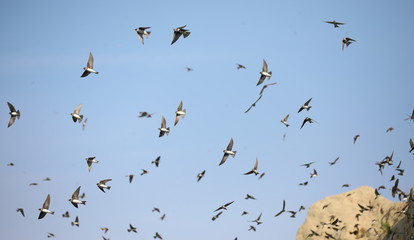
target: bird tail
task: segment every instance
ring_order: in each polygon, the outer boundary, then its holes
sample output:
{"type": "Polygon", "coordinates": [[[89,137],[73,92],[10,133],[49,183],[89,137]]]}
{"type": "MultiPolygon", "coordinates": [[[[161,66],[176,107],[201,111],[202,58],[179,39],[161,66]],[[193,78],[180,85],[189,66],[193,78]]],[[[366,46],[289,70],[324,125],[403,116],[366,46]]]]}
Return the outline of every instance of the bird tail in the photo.
{"type": "Polygon", "coordinates": [[[106,189],[110,190],[111,188],[111,186],[107,186],[109,187],[106,189]]]}
{"type": "Polygon", "coordinates": [[[129,232],[131,232],[131,230],[129,229],[126,230],[129,232]]]}
{"type": "Polygon", "coordinates": [[[237,152],[238,151],[233,151],[234,154],[232,155],[233,157],[234,158],[237,152]]]}
{"type": "Polygon", "coordinates": [[[82,122],[83,118],[83,115],[80,115],[80,119],[79,122],[82,122]]]}
{"type": "Polygon", "coordinates": [[[272,73],[272,71],[267,72],[269,73],[270,77],[267,78],[270,79],[271,79],[272,73]]]}
{"type": "Polygon", "coordinates": [[[74,224],[72,221],[71,223],[72,227],[74,224]]]}
{"type": "Polygon", "coordinates": [[[191,32],[183,32],[183,37],[185,38],[189,36],[191,32]]]}
{"type": "Polygon", "coordinates": [[[53,216],[55,212],[53,211],[51,211],[51,213],[53,216]]]}
{"type": "Polygon", "coordinates": [[[185,118],[186,113],[186,109],[183,110],[184,113],[185,114],[180,117],[185,118]]]}
{"type": "Polygon", "coordinates": [[[166,133],[167,137],[170,131],[170,128],[168,126],[167,130],[168,130],[166,133]]]}
{"type": "Polygon", "coordinates": [[[95,74],[99,74],[100,73],[96,71],[95,74]]]}
{"type": "Polygon", "coordinates": [[[307,111],[309,111],[312,107],[313,106],[308,106],[307,111]]]}
{"type": "Polygon", "coordinates": [[[145,35],[146,37],[147,39],[151,33],[151,31],[146,31],[147,34],[145,35]]]}
{"type": "Polygon", "coordinates": [[[82,203],[80,204],[86,205],[86,201],[82,201],[82,203]]]}
{"type": "Polygon", "coordinates": [[[20,112],[21,111],[17,110],[17,119],[20,119],[20,112]]]}

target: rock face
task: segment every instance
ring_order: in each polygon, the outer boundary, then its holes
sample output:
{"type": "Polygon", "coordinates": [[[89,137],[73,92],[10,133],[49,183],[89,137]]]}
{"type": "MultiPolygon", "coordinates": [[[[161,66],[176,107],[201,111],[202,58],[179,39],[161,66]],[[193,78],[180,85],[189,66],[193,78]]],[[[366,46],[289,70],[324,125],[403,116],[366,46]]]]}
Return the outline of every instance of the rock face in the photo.
{"type": "Polygon", "coordinates": [[[299,229],[296,236],[296,240],[316,240],[323,239],[352,240],[356,239],[367,240],[403,240],[414,239],[414,188],[412,188],[407,202],[393,202],[380,196],[376,196],[375,189],[367,186],[363,186],[354,190],[333,196],[327,197],[316,203],[311,206],[308,211],[308,215],[304,223],[299,229]]]}

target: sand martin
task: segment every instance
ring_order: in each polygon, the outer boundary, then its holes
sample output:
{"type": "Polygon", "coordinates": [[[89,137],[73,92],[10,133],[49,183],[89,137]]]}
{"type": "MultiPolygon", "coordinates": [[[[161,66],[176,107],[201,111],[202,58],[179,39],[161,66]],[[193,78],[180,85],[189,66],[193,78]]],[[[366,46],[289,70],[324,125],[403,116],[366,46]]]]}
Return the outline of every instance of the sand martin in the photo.
{"type": "Polygon", "coordinates": [[[356,42],[356,40],[346,37],[342,39],[342,50],[344,50],[344,46],[348,47],[351,43],[356,42]]]}
{"type": "Polygon", "coordinates": [[[132,226],[130,223],[129,226],[131,228],[127,229],[128,232],[132,232],[131,231],[135,233],[137,233],[137,228],[132,226]]]}
{"type": "Polygon", "coordinates": [[[253,168],[249,171],[243,174],[245,175],[249,175],[253,173],[257,176],[259,173],[257,170],[258,166],[258,158],[256,158],[256,161],[253,168]]]}
{"type": "Polygon", "coordinates": [[[312,106],[309,106],[309,104],[312,99],[311,97],[309,100],[302,105],[298,111],[299,114],[303,109],[306,109],[308,112],[312,106]]]}
{"type": "Polygon", "coordinates": [[[89,173],[91,170],[93,162],[94,163],[99,163],[99,161],[94,159],[97,157],[89,157],[84,159],[87,161],[88,169],[89,173]]]}
{"type": "Polygon", "coordinates": [[[251,108],[255,107],[258,102],[262,97],[262,95],[259,95],[258,99],[245,111],[245,113],[249,112],[251,109],[251,108]]]}
{"type": "Polygon", "coordinates": [[[227,207],[233,203],[235,201],[230,201],[232,202],[229,202],[221,206],[214,211],[215,212],[221,210],[227,210],[227,207]]]}
{"type": "Polygon", "coordinates": [[[103,233],[106,234],[108,232],[109,228],[105,227],[101,227],[100,229],[105,232],[103,233]]]}
{"type": "Polygon", "coordinates": [[[388,129],[387,127],[386,133],[393,131],[395,129],[393,127],[389,127],[388,129]]]}
{"type": "Polygon", "coordinates": [[[78,204],[82,204],[85,205],[86,203],[86,201],[79,200],[79,194],[81,186],[79,186],[72,195],[71,199],[68,200],[72,203],[73,207],[74,205],[77,209],[78,208],[78,204]]]}
{"type": "Polygon", "coordinates": [[[258,225],[262,224],[262,222],[260,221],[262,214],[261,212],[260,215],[254,220],[250,222],[254,222],[258,225]]]}
{"type": "Polygon", "coordinates": [[[149,171],[144,169],[141,169],[142,171],[140,175],[141,175],[141,176],[149,173],[149,171]]]}
{"type": "Polygon", "coordinates": [[[18,119],[20,119],[20,112],[18,109],[17,112],[15,108],[11,103],[7,102],[10,112],[9,111],[10,116],[9,123],[8,122],[8,127],[12,126],[15,121],[16,117],[18,119]]]}
{"type": "Polygon", "coordinates": [[[266,172],[262,172],[259,176],[258,178],[259,180],[264,177],[265,173],[266,172]]]}
{"type": "Polygon", "coordinates": [[[409,143],[410,147],[410,151],[408,152],[412,152],[414,149],[414,143],[412,139],[413,138],[410,138],[409,143]]]}
{"type": "Polygon", "coordinates": [[[270,86],[275,85],[278,83],[276,82],[273,83],[265,84],[262,88],[259,94],[260,95],[262,95],[265,89],[269,87],[270,86]]]}
{"type": "Polygon", "coordinates": [[[62,213],[62,217],[65,218],[69,218],[70,216],[69,212],[67,210],[63,215],[62,213]]]}
{"type": "Polygon", "coordinates": [[[48,194],[47,197],[44,202],[42,208],[39,208],[40,213],[39,214],[38,219],[41,219],[46,216],[47,213],[52,214],[53,216],[54,212],[49,210],[50,200],[50,194],[48,194]]]}
{"type": "Polygon", "coordinates": [[[245,195],[247,196],[243,199],[249,200],[248,199],[256,200],[257,199],[253,196],[248,194],[245,195]]]}
{"type": "Polygon", "coordinates": [[[159,136],[160,137],[164,136],[165,133],[168,137],[169,131],[170,133],[170,128],[168,127],[166,127],[166,121],[164,117],[165,116],[162,116],[161,127],[157,129],[160,131],[159,136]]]}
{"type": "Polygon", "coordinates": [[[249,227],[248,231],[254,230],[252,231],[256,231],[256,227],[255,227],[251,225],[250,224],[250,229],[249,227]]]}
{"type": "Polygon", "coordinates": [[[156,207],[155,207],[150,211],[155,212],[156,212],[160,213],[160,209],[156,207]]]}
{"type": "Polygon", "coordinates": [[[214,216],[213,216],[211,220],[214,221],[218,218],[219,218],[219,216],[224,212],[222,211],[221,211],[218,213],[214,216]]]}
{"type": "Polygon", "coordinates": [[[313,169],[313,171],[314,172],[310,173],[310,178],[312,178],[318,176],[318,174],[316,170],[317,169],[313,169]]]}
{"type": "Polygon", "coordinates": [[[354,141],[353,140],[354,144],[355,144],[357,140],[360,136],[358,133],[357,135],[355,135],[353,139],[354,141]]]}
{"type": "Polygon", "coordinates": [[[201,171],[203,172],[197,174],[197,182],[198,182],[204,177],[206,170],[201,171]]]}
{"type": "Polygon", "coordinates": [[[186,29],[183,29],[188,25],[184,25],[184,26],[176,28],[173,29],[173,39],[171,43],[171,45],[175,43],[179,38],[179,36],[180,38],[182,34],[185,39],[187,37],[192,33],[186,29]]]}
{"type": "Polygon", "coordinates": [[[82,123],[82,130],[84,131],[87,124],[88,118],[86,118],[82,123]]]}
{"type": "Polygon", "coordinates": [[[71,223],[72,226],[76,225],[75,226],[79,227],[79,219],[77,215],[74,222],[73,220],[71,223]]]}
{"type": "Polygon", "coordinates": [[[134,174],[130,174],[125,176],[129,178],[129,183],[132,183],[133,177],[134,179],[134,174]]]}
{"type": "Polygon", "coordinates": [[[245,211],[243,211],[241,215],[242,216],[249,214],[249,212],[245,211]]]}
{"type": "Polygon", "coordinates": [[[246,69],[246,67],[245,66],[241,64],[237,64],[237,69],[246,69]]]}
{"type": "Polygon", "coordinates": [[[184,118],[186,114],[186,109],[183,110],[183,108],[182,110],[183,104],[181,100],[180,103],[178,107],[177,106],[177,111],[174,113],[176,114],[175,119],[174,126],[179,122],[180,118],[184,118]]]}
{"type": "Polygon", "coordinates": [[[304,167],[308,168],[315,162],[309,162],[311,163],[306,163],[299,166],[306,166],[304,167]]]}
{"type": "Polygon", "coordinates": [[[140,28],[136,28],[135,30],[142,44],[144,44],[144,40],[143,36],[146,36],[144,37],[148,38],[151,32],[152,31],[146,31],[146,29],[152,28],[150,27],[138,27],[140,28]]]}
{"type": "Polygon", "coordinates": [[[413,111],[411,115],[406,115],[409,117],[404,120],[414,121],[414,108],[413,111]]]}
{"type": "Polygon", "coordinates": [[[193,68],[187,67],[184,68],[188,71],[187,72],[193,71],[193,68]]]}
{"type": "Polygon", "coordinates": [[[285,200],[283,200],[283,204],[281,212],[280,210],[277,214],[276,213],[274,217],[276,217],[280,215],[284,212],[285,212],[285,200]]]}
{"type": "Polygon", "coordinates": [[[272,71],[268,71],[268,66],[264,58],[263,60],[262,67],[262,71],[260,73],[261,75],[259,80],[256,86],[260,85],[261,84],[265,81],[266,78],[270,79],[272,75],[272,71]]]}
{"type": "Polygon", "coordinates": [[[314,123],[318,123],[316,121],[308,117],[306,117],[303,122],[300,129],[302,129],[302,128],[305,124],[307,122],[312,123],[316,122],[314,123]]]}
{"type": "Polygon", "coordinates": [[[89,75],[91,73],[99,74],[98,73],[100,72],[95,71],[93,68],[94,63],[94,59],[92,53],[90,52],[87,64],[87,66],[83,68],[84,70],[83,75],[82,73],[81,77],[85,77],[89,75]]]}
{"type": "Polygon", "coordinates": [[[151,164],[155,164],[156,167],[158,167],[160,162],[161,156],[158,156],[155,160],[151,162],[151,164]]]}
{"type": "Polygon", "coordinates": [[[162,222],[165,218],[167,216],[165,215],[167,214],[163,214],[160,218],[162,222]]]}
{"type": "Polygon", "coordinates": [[[333,28],[339,28],[340,25],[344,25],[346,23],[337,22],[334,20],[332,21],[325,21],[325,23],[331,24],[335,27],[333,28]]]}
{"type": "Polygon", "coordinates": [[[139,112],[139,116],[137,117],[142,118],[142,117],[151,118],[152,116],[153,115],[156,113],[149,113],[145,111],[143,112],[139,112]]]}
{"type": "Polygon", "coordinates": [[[155,240],[157,238],[163,240],[162,236],[161,236],[157,231],[153,237],[155,240]]]}
{"type": "Polygon", "coordinates": [[[333,162],[329,162],[329,163],[331,166],[335,164],[336,164],[336,163],[340,158],[341,157],[337,157],[333,162]]]}
{"type": "Polygon", "coordinates": [[[219,166],[226,162],[227,159],[229,155],[233,156],[233,158],[234,158],[237,152],[238,151],[234,151],[232,150],[233,144],[233,140],[232,137],[226,149],[222,151],[224,152],[224,154],[220,163],[219,166]]]}
{"type": "Polygon", "coordinates": [[[104,189],[106,189],[110,190],[111,186],[108,186],[105,184],[113,179],[104,179],[106,180],[102,180],[98,183],[97,184],[98,188],[103,192],[105,193],[104,189]]]}
{"type": "Polygon", "coordinates": [[[16,211],[21,213],[23,217],[25,217],[24,210],[23,208],[18,208],[16,211]]]}
{"type": "Polygon", "coordinates": [[[47,236],[49,238],[54,238],[56,236],[52,233],[48,233],[47,236]]]}
{"type": "Polygon", "coordinates": [[[83,119],[83,115],[80,115],[80,112],[83,105],[81,104],[79,104],[76,108],[73,113],[71,113],[72,118],[74,123],[79,122],[79,124],[82,120],[83,119]]]}

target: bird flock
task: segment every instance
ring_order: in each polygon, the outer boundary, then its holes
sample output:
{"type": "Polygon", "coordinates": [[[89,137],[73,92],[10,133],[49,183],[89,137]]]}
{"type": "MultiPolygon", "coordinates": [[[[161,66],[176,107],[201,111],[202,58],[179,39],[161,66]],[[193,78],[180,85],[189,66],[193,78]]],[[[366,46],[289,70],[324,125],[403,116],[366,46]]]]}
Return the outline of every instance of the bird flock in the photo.
{"type": "MultiPolygon", "coordinates": [[[[45,218],[49,214],[54,216],[53,205],[53,200],[50,194],[48,194],[39,209],[38,220],[45,218]]],[[[83,104],[78,104],[70,115],[74,123],[81,124],[82,130],[85,130],[88,120],[81,112],[83,104]]],[[[86,208],[85,193],[80,194],[81,186],[78,186],[68,201],[76,208],[81,207],[86,208]]],[[[227,146],[222,150],[223,155],[220,161],[218,161],[218,166],[225,164],[229,156],[236,158],[237,150],[234,149],[235,141],[231,138],[227,146]]],[[[269,69],[268,63],[263,58],[259,79],[256,86],[262,85],[265,81],[271,79],[273,73],[269,69]]],[[[217,204],[219,207],[212,211],[211,221],[217,221],[221,215],[238,200],[233,200],[222,204],[217,204]]],[[[185,38],[189,37],[191,32],[184,26],[173,28],[173,37],[171,45],[177,42],[181,37],[185,38]]],[[[96,74],[100,73],[94,69],[94,58],[92,52],[90,52],[86,66],[80,77],[83,78],[88,77],[91,73],[96,74]]],[[[20,112],[12,103],[7,102],[10,118],[7,127],[10,128],[21,116],[20,112]]],[[[281,202],[281,210],[273,214],[275,218],[285,213],[289,213],[291,218],[295,218],[296,214],[306,208],[300,205],[297,209],[290,210],[286,210],[286,201],[281,202]]],[[[168,126],[166,118],[161,115],[161,122],[157,132],[159,137],[167,137],[173,129],[168,126]]],[[[398,188],[399,179],[393,175],[390,181],[395,181],[392,190],[392,196],[398,196],[401,201],[407,198],[407,194],[398,188]]],[[[187,112],[181,100],[175,112],[174,127],[186,116],[187,112]]],[[[252,168],[247,170],[243,175],[253,175],[260,179],[264,177],[265,172],[259,172],[259,160],[257,157],[252,168]]],[[[139,40],[144,46],[144,39],[149,39],[151,32],[149,27],[139,27],[135,29],[139,40]]],[[[376,163],[381,176],[384,168],[394,164],[393,159],[393,153],[376,163]]],[[[255,218],[247,222],[251,223],[246,229],[249,231],[257,231],[262,223],[262,219],[263,211],[255,218]]],[[[262,99],[264,92],[268,87],[278,84],[274,82],[268,84],[264,84],[261,89],[258,97],[244,113],[247,113],[257,106],[258,102],[262,99]]],[[[96,182],[97,187],[106,195],[111,188],[110,183],[113,179],[103,179],[96,182]]],[[[299,107],[297,114],[300,114],[304,109],[307,112],[312,112],[311,97],[299,107]]],[[[88,172],[91,172],[92,166],[99,163],[95,156],[85,158],[88,172]]],[[[342,50],[357,41],[348,37],[344,37],[341,42],[342,46],[342,50]]],[[[128,233],[139,233],[139,228],[131,223],[126,223],[128,233]]],[[[305,117],[300,127],[298,126],[301,130],[306,124],[319,123],[310,117],[305,117]]],[[[140,118],[152,118],[155,113],[151,113],[146,111],[141,111],[138,116],[140,118]]],[[[207,173],[205,169],[202,172],[195,174],[196,182],[200,182],[207,173]]],[[[279,121],[286,127],[290,127],[289,120],[290,113],[279,121]]],[[[405,174],[400,162],[395,169],[397,176],[405,174]]],[[[77,215],[70,225],[78,227],[81,226],[80,218],[77,215]]],[[[335,29],[345,24],[345,23],[333,21],[324,21],[333,25],[335,29]]],[[[314,168],[309,174],[309,179],[317,178],[318,174],[317,170],[314,168]]],[[[409,153],[414,151],[413,139],[409,138],[409,153]]],[[[316,162],[310,162],[299,165],[309,169],[316,162]]],[[[158,156],[152,163],[159,168],[161,156],[158,156]]],[[[165,239],[159,232],[155,232],[153,238],[156,239],[165,239]]],[[[246,194],[245,200],[257,200],[254,196],[250,194],[246,194]]],[[[237,63],[236,69],[241,70],[248,69],[244,65],[237,63]]],[[[414,121],[414,110],[405,120],[414,121]]],[[[130,184],[133,182],[134,174],[126,175],[130,184]]],[[[23,208],[20,207],[15,210],[25,217],[25,213],[23,208]]],[[[334,165],[341,159],[338,157],[333,161],[328,163],[330,166],[334,165]]],[[[70,213],[67,211],[62,214],[62,218],[70,218],[70,213]]],[[[352,138],[355,145],[360,136],[359,133],[352,138]]],[[[379,195],[379,191],[386,188],[380,185],[376,190],[376,194],[379,195]]],[[[105,227],[101,227],[103,234],[107,234],[109,228],[105,227]]],[[[310,180],[299,183],[299,186],[307,186],[310,180]]],[[[47,233],[47,238],[52,238],[56,237],[54,233],[47,233]]],[[[142,169],[141,176],[149,173],[147,169],[142,169]]],[[[249,211],[242,211],[241,216],[249,215],[249,211]]],[[[154,207],[153,212],[161,213],[159,208],[154,207]]],[[[160,219],[163,221],[167,214],[163,213],[160,219]]],[[[391,127],[386,130],[387,133],[395,130],[391,127]]],[[[370,210],[361,207],[361,212],[370,210]]],[[[193,71],[192,68],[186,67],[187,71],[193,71]]],[[[349,187],[349,184],[343,184],[342,187],[349,187]]],[[[8,166],[12,167],[15,163],[9,163],[8,166]]],[[[325,238],[335,239],[332,235],[325,238]]],[[[105,236],[101,236],[104,240],[109,238],[105,236]]],[[[48,177],[45,181],[51,181],[48,177]]],[[[31,183],[32,186],[38,183],[31,183]]]]}

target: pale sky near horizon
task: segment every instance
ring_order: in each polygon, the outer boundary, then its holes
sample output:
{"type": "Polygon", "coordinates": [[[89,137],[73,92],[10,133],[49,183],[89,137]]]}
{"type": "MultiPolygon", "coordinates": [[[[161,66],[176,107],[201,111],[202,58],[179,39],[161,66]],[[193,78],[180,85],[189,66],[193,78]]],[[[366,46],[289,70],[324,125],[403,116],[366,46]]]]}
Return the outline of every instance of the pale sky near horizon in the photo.
{"type": "Polygon", "coordinates": [[[7,0],[0,3],[0,24],[2,31],[0,50],[0,154],[1,206],[0,229],[3,239],[47,239],[47,233],[54,233],[58,239],[147,239],[159,232],[165,240],[182,239],[263,239],[271,237],[279,239],[295,239],[296,232],[305,219],[309,206],[327,196],[338,194],[364,185],[375,187],[385,185],[388,189],[382,191],[384,197],[391,199],[392,175],[398,176],[401,190],[408,192],[413,185],[414,154],[410,153],[409,139],[414,137],[414,122],[404,120],[414,110],[414,47],[413,43],[414,2],[410,1],[303,1],[176,1],[172,2],[156,1],[13,1],[7,0]],[[86,205],[75,209],[68,200],[79,185],[85,194],[86,205]],[[80,104],[84,104],[81,113],[89,120],[84,132],[81,124],[72,122],[70,114],[80,104]],[[98,74],[80,78],[88,58],[89,52],[93,53],[98,74]],[[50,209],[57,212],[38,221],[38,214],[47,194],[51,195],[50,209]],[[257,87],[263,59],[267,61],[273,77],[257,87]],[[9,119],[7,102],[12,103],[21,113],[21,118],[7,129],[9,119]],[[382,177],[375,164],[394,151],[394,166],[385,167],[382,177]],[[172,45],[173,29],[184,25],[192,34],[187,38],[181,38],[172,45]],[[229,157],[225,164],[218,166],[231,137],[234,141],[235,158],[229,157]],[[143,46],[133,29],[149,25],[151,33],[143,46]],[[284,199],[288,210],[297,211],[301,205],[307,207],[293,218],[286,214],[273,217],[281,208],[284,199]],[[256,157],[259,161],[259,172],[267,173],[262,179],[242,175],[253,167],[256,157]],[[176,108],[181,100],[188,115],[173,127],[176,108]],[[235,201],[216,221],[210,221],[219,205],[235,201]],[[112,177],[111,188],[104,194],[97,188],[96,182],[112,177]],[[266,88],[259,103],[247,113],[243,113],[258,98],[262,85],[274,82],[278,84],[266,88]],[[169,136],[158,137],[162,115],[171,129],[169,136]],[[101,161],[88,172],[85,158],[92,156],[101,161]],[[247,230],[261,212],[263,224],[259,225],[256,232],[247,230]],[[341,44],[343,36],[357,40],[342,51],[341,44]],[[310,98],[312,109],[298,113],[298,108],[310,98]],[[347,23],[338,29],[324,22],[332,20],[347,23]],[[152,118],[137,118],[140,111],[155,113],[152,118]],[[402,177],[394,169],[400,160],[405,171],[402,177]],[[300,127],[305,117],[310,117],[318,122],[300,127]],[[286,127],[279,121],[288,113],[290,126],[286,127]],[[127,233],[129,223],[138,228],[138,233],[127,233]],[[79,215],[80,227],[72,227],[70,223],[79,215]],[[207,174],[197,183],[196,175],[205,169],[207,174]],[[160,167],[156,168],[151,162],[161,155],[160,167]],[[16,212],[16,208],[24,208],[26,218],[16,212]],[[300,165],[309,162],[315,162],[308,170],[300,165]],[[136,174],[131,185],[128,181],[127,174],[136,174]],[[246,194],[253,195],[258,200],[244,200],[246,194]],[[314,168],[319,172],[316,178],[309,177],[314,168]],[[71,218],[61,218],[65,210],[70,212],[71,218]],[[103,234],[99,227],[109,227],[108,234],[103,234]],[[327,163],[341,157],[334,167],[327,163]],[[355,145],[352,138],[357,134],[361,134],[355,145]],[[149,170],[149,174],[141,176],[141,169],[149,170]],[[236,69],[238,63],[245,65],[246,69],[236,69]],[[153,207],[158,207],[162,213],[152,212],[153,207]],[[308,186],[298,186],[305,181],[309,182],[308,186]],[[342,188],[342,184],[350,184],[350,188],[342,188]],[[242,211],[248,211],[249,215],[241,216],[242,211]],[[165,213],[167,217],[161,222],[160,217],[165,213]],[[394,131],[385,133],[390,126],[394,131]],[[12,161],[16,166],[7,166],[12,161]]]}

